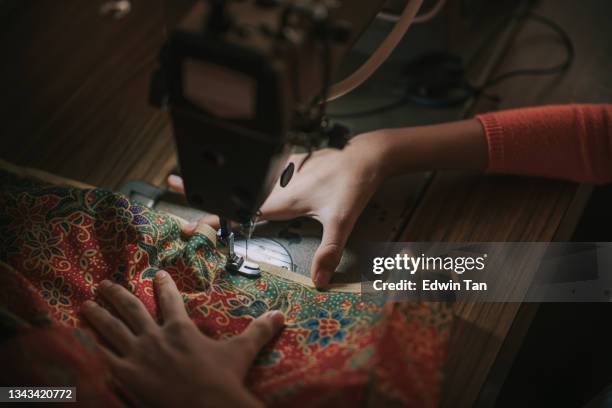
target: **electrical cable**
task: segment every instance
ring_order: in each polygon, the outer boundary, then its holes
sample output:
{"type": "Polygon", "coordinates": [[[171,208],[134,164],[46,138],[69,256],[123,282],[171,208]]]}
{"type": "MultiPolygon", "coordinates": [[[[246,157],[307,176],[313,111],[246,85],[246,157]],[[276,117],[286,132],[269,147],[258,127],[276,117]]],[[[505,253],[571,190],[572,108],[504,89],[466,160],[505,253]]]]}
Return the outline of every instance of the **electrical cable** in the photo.
{"type": "Polygon", "coordinates": [[[575,58],[575,52],[572,40],[567,33],[560,25],[546,17],[530,12],[513,17],[519,19],[532,20],[548,27],[558,34],[563,44],[566,51],[566,56],[563,62],[551,67],[543,68],[528,68],[512,70],[501,74],[487,81],[481,86],[475,86],[471,85],[466,81],[456,86],[462,90],[467,92],[463,98],[459,97],[439,102],[424,97],[420,97],[410,94],[406,91],[402,97],[396,100],[380,106],[355,112],[341,113],[330,115],[329,116],[336,119],[342,119],[363,117],[381,113],[397,108],[409,103],[415,103],[421,105],[432,107],[444,107],[463,102],[469,98],[478,95],[493,99],[500,100],[496,96],[488,95],[484,91],[494,86],[511,78],[521,76],[544,75],[550,75],[564,72],[572,65],[575,58]]]}
{"type": "Polygon", "coordinates": [[[408,0],[399,20],[388,35],[365,63],[350,75],[346,78],[335,84],[330,89],[327,100],[331,101],[350,92],[367,80],[380,66],[390,55],[407,31],[422,4],[423,0],[408,0]]]}
{"type": "Polygon", "coordinates": [[[481,91],[490,87],[498,84],[510,78],[518,76],[549,75],[566,71],[572,64],[575,57],[575,53],[573,43],[566,31],[560,25],[548,18],[528,11],[523,17],[537,22],[548,27],[557,33],[563,43],[566,50],[566,57],[563,62],[554,66],[547,68],[530,68],[511,70],[487,81],[484,85],[480,87],[481,91]]]}

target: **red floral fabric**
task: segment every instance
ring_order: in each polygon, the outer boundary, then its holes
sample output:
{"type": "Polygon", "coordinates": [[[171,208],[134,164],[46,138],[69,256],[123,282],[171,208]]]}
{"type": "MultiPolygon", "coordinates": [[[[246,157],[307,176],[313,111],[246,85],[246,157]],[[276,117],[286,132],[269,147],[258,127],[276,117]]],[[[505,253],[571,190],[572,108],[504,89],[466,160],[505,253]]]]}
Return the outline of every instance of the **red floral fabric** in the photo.
{"type": "MultiPolygon", "coordinates": [[[[131,202],[124,196],[98,189],[83,190],[42,185],[0,172],[3,184],[0,194],[0,306],[20,321],[39,326],[45,322],[48,330],[82,326],[78,310],[85,300],[94,298],[96,285],[105,278],[124,285],[141,299],[152,315],[157,314],[151,278],[159,268],[167,270],[175,280],[191,317],[203,332],[215,338],[227,338],[239,333],[256,317],[270,309],[281,309],[287,317],[287,326],[274,342],[262,351],[248,377],[248,386],[269,405],[320,406],[343,406],[369,403],[421,407],[436,406],[439,399],[441,370],[446,355],[450,318],[449,308],[443,304],[384,304],[363,299],[358,294],[322,292],[266,272],[256,281],[223,270],[224,258],[203,234],[183,240],[177,222],[169,216],[131,202]]],[[[34,335],[22,347],[36,347],[34,335]]],[[[74,353],[83,354],[82,350],[74,347],[74,353]]]]}

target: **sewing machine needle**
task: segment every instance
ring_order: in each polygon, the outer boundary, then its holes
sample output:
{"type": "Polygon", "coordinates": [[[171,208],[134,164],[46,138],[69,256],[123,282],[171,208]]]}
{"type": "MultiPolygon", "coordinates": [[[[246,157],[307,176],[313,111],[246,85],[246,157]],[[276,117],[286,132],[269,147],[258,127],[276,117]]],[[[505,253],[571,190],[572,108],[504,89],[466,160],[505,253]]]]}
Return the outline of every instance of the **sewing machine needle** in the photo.
{"type": "Polygon", "coordinates": [[[248,260],[248,243],[251,237],[254,230],[255,225],[254,220],[251,220],[247,223],[242,225],[243,233],[245,237],[245,259],[248,260]],[[246,229],[246,234],[245,232],[246,229]]]}

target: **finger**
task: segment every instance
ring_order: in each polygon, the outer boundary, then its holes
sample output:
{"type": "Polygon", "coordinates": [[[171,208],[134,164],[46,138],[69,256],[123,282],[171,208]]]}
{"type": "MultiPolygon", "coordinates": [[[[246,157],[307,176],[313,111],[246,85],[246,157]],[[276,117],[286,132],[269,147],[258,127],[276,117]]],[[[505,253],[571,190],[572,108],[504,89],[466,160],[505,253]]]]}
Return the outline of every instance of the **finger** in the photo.
{"type": "Polygon", "coordinates": [[[295,195],[286,193],[282,188],[277,186],[266,200],[260,209],[258,216],[258,220],[267,220],[271,221],[280,220],[286,220],[295,218],[308,214],[307,207],[304,206],[304,200],[298,201],[295,195]]]}
{"type": "Polygon", "coordinates": [[[175,192],[184,194],[185,192],[184,185],[182,177],[181,177],[177,175],[170,175],[167,179],[167,183],[170,190],[175,192]]]}
{"type": "Polygon", "coordinates": [[[228,341],[228,345],[232,351],[232,353],[236,358],[236,369],[241,376],[245,375],[259,352],[284,326],[284,316],[282,312],[278,311],[269,311],[251,322],[247,328],[239,335],[228,341]]]}
{"type": "Polygon", "coordinates": [[[110,303],[119,315],[127,324],[134,334],[140,334],[155,327],[156,323],[139,299],[125,288],[106,280],[99,284],[98,290],[104,299],[110,303]]]}
{"type": "Polygon", "coordinates": [[[111,371],[115,371],[119,367],[122,365],[122,361],[120,357],[112,351],[104,346],[99,344],[98,349],[101,353],[102,356],[107,363],[111,371]]]}
{"type": "Polygon", "coordinates": [[[209,214],[204,216],[196,221],[192,221],[188,222],[183,220],[179,221],[181,229],[181,233],[185,236],[188,237],[192,236],[198,232],[200,232],[204,225],[208,225],[214,229],[219,229],[219,217],[209,214]]]}
{"type": "Polygon", "coordinates": [[[115,317],[105,309],[93,301],[87,300],[82,307],[82,313],[86,319],[97,333],[112,347],[118,352],[123,355],[132,346],[134,339],[133,335],[123,322],[115,317]]]}
{"type": "MultiPolygon", "coordinates": [[[[215,229],[219,229],[220,227],[220,221],[218,216],[216,215],[211,214],[207,214],[199,220],[198,225],[205,224],[215,229]]],[[[232,228],[236,228],[240,225],[234,222],[231,222],[230,227],[232,228]]]]}
{"type": "Polygon", "coordinates": [[[257,220],[279,221],[288,220],[302,216],[308,214],[305,212],[301,213],[283,203],[272,203],[267,205],[262,206],[258,215],[257,220]]]}
{"type": "MultiPolygon", "coordinates": [[[[199,231],[202,226],[206,225],[216,230],[220,228],[220,221],[218,215],[210,214],[205,215],[196,222],[196,227],[194,233],[199,231]]],[[[230,228],[235,229],[240,228],[240,224],[231,220],[230,224],[230,228]]]]}
{"type": "Polygon", "coordinates": [[[181,218],[176,217],[180,227],[182,235],[187,236],[187,237],[191,236],[195,233],[198,223],[197,221],[188,221],[181,218]]]}
{"type": "Polygon", "coordinates": [[[172,278],[166,271],[160,270],[155,274],[155,282],[158,299],[164,323],[172,321],[188,320],[189,318],[182,298],[172,278]]]}
{"type": "Polygon", "coordinates": [[[311,267],[311,275],[314,283],[317,288],[324,288],[330,281],[332,276],[340,262],[344,248],[354,225],[354,221],[336,217],[334,217],[329,220],[323,220],[323,231],[321,243],[315,253],[311,267]]]}

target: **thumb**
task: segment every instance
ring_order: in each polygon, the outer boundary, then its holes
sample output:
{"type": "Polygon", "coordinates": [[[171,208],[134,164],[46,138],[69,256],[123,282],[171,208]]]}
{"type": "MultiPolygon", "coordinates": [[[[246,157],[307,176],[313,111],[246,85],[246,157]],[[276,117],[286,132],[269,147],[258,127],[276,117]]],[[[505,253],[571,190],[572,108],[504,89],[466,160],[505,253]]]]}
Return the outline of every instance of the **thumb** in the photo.
{"type": "Polygon", "coordinates": [[[344,248],[354,224],[355,223],[343,220],[333,220],[323,223],[323,229],[322,240],[313,258],[311,269],[311,275],[314,283],[317,288],[323,288],[327,285],[340,262],[344,248]]]}
{"type": "Polygon", "coordinates": [[[236,368],[241,376],[245,376],[250,367],[260,351],[284,326],[284,316],[282,312],[276,310],[265,313],[252,321],[242,333],[230,339],[227,343],[236,359],[236,368]]]}

